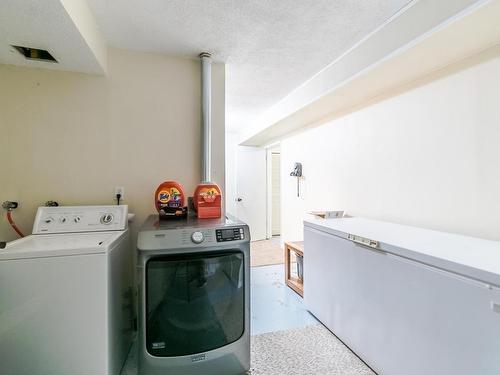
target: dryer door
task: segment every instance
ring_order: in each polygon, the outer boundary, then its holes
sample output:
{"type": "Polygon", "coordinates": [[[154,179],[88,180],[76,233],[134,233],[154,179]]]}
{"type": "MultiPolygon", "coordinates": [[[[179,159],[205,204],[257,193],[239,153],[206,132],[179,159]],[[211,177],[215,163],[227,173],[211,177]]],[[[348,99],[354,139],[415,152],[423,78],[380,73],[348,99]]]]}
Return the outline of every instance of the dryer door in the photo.
{"type": "Polygon", "coordinates": [[[209,351],[229,344],[239,339],[244,334],[245,320],[244,256],[241,251],[231,251],[163,256],[150,259],[146,265],[146,347],[150,355],[164,357],[189,355],[209,351]]]}

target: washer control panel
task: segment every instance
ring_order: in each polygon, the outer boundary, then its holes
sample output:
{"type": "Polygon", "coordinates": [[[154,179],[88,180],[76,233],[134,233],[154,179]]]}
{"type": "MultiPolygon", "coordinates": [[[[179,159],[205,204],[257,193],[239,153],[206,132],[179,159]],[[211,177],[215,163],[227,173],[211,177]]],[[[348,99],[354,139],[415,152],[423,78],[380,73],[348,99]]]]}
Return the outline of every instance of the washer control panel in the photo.
{"type": "Polygon", "coordinates": [[[216,236],[217,242],[223,242],[230,241],[243,240],[245,235],[244,234],[244,229],[241,227],[232,227],[234,228],[230,228],[218,229],[216,231],[216,236]]]}
{"type": "Polygon", "coordinates": [[[89,232],[104,231],[123,230],[127,228],[128,218],[128,206],[124,205],[116,205],[112,206],[70,206],[48,207],[39,207],[37,213],[33,229],[33,234],[63,233],[76,232],[89,232]]]}

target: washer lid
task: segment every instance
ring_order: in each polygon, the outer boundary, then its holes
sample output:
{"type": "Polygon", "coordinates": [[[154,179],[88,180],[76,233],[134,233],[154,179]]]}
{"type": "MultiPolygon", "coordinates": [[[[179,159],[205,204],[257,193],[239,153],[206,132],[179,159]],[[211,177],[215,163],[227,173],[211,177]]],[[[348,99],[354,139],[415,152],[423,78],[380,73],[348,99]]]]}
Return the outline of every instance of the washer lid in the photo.
{"type": "Polygon", "coordinates": [[[72,233],[66,234],[36,235],[31,235],[15,241],[8,243],[5,249],[0,250],[0,260],[9,260],[35,258],[68,256],[73,255],[98,254],[107,252],[110,248],[110,246],[123,232],[100,232],[98,233],[84,233],[76,234],[72,233]]]}

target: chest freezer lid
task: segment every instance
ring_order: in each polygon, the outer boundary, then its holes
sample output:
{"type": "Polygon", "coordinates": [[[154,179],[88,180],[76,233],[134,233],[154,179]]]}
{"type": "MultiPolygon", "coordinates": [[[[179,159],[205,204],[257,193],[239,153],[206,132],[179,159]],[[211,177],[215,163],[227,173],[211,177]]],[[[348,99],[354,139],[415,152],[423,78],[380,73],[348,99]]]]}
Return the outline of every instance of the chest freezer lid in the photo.
{"type": "Polygon", "coordinates": [[[303,222],[305,227],[313,228],[348,240],[350,234],[377,241],[380,250],[400,256],[491,284],[500,286],[500,242],[443,232],[357,217],[355,218],[327,219],[307,219],[303,222]]]}
{"type": "Polygon", "coordinates": [[[97,233],[63,234],[31,235],[8,243],[5,249],[0,250],[0,261],[5,260],[27,259],[34,258],[54,257],[95,254],[104,253],[108,251],[113,243],[118,239],[123,232],[99,232],[97,233]]]}

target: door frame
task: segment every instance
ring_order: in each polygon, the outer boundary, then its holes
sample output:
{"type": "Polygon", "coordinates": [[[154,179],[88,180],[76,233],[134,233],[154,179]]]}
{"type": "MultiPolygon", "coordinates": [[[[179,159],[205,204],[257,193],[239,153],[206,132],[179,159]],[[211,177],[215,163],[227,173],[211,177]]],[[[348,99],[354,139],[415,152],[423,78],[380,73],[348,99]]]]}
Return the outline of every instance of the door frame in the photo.
{"type": "MultiPolygon", "coordinates": [[[[270,239],[273,237],[272,230],[272,154],[278,152],[280,155],[280,170],[281,168],[281,151],[280,142],[276,142],[266,147],[266,239],[270,239]]],[[[281,200],[282,192],[280,183],[280,208],[281,206],[281,200]]],[[[280,235],[281,233],[281,228],[280,229],[280,235]]]]}

